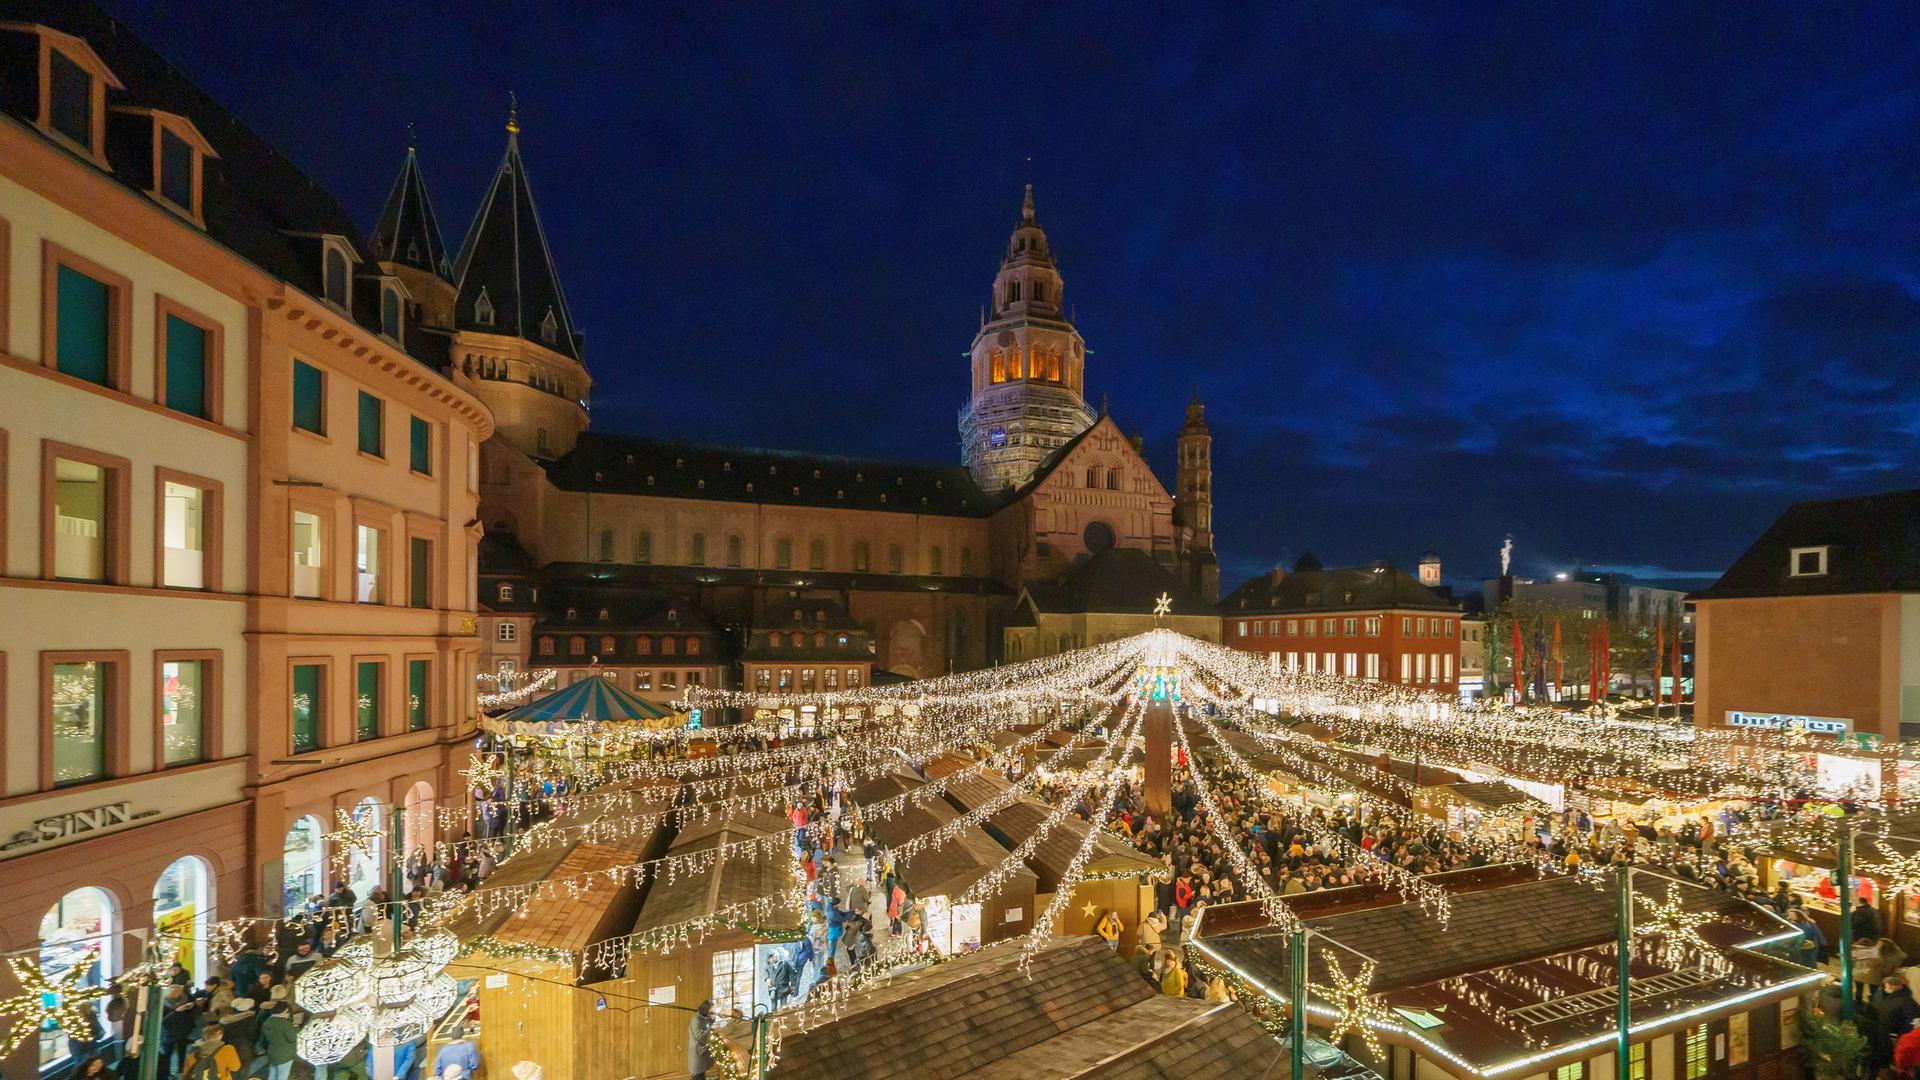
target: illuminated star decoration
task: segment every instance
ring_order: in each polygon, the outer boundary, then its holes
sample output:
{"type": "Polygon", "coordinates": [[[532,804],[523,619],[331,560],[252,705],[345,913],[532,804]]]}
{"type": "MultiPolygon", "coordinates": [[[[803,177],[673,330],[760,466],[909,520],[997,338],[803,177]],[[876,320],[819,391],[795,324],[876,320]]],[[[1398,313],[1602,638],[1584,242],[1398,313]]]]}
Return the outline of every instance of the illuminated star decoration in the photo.
{"type": "Polygon", "coordinates": [[[1348,1033],[1357,1033],[1362,1037],[1371,1053],[1378,1056],[1383,1052],[1372,1024],[1388,1021],[1389,1017],[1386,1009],[1369,990],[1376,969],[1373,961],[1364,961],[1351,978],[1346,975],[1336,956],[1329,954],[1324,958],[1334,985],[1330,987],[1315,984],[1310,988],[1334,1008],[1336,1015],[1330,1026],[1329,1041],[1335,1042],[1348,1033]]]}
{"type": "Polygon", "coordinates": [[[371,860],[375,855],[380,833],[370,822],[364,821],[344,810],[336,809],[335,814],[338,827],[336,831],[326,834],[325,839],[336,845],[335,863],[342,868],[348,867],[351,854],[358,853],[361,857],[371,860]]]}
{"type": "Polygon", "coordinates": [[[11,1054],[28,1036],[51,1023],[77,1036],[89,1030],[84,1006],[109,996],[110,988],[106,986],[79,986],[75,984],[93,967],[98,950],[90,947],[61,980],[53,981],[45,976],[35,958],[11,957],[7,961],[22,992],[13,998],[0,1000],[0,1017],[15,1017],[13,1030],[0,1045],[0,1056],[11,1054]]]}
{"type": "Polygon", "coordinates": [[[461,773],[466,779],[471,789],[483,792],[491,792],[497,782],[505,775],[495,755],[489,754],[471,754],[468,768],[461,773]]]}
{"type": "Polygon", "coordinates": [[[1173,601],[1169,593],[1164,592],[1156,599],[1153,613],[1156,618],[1163,618],[1170,615],[1173,601]]]}
{"type": "Polygon", "coordinates": [[[1088,902],[1081,909],[1086,916],[1090,918],[1094,916],[1097,912],[1096,904],[1088,902]]]}
{"type": "Polygon", "coordinates": [[[1669,882],[1666,900],[1657,902],[1644,896],[1636,896],[1637,900],[1649,910],[1649,917],[1644,921],[1637,920],[1633,928],[1635,935],[1659,938],[1658,954],[1661,962],[1674,968],[1684,961],[1687,946],[1706,952],[1710,947],[1699,935],[1698,928],[1711,920],[1708,914],[1686,911],[1682,905],[1678,884],[1669,882]]]}
{"type": "Polygon", "coordinates": [[[1881,880],[1887,889],[1896,893],[1920,888],[1920,852],[1909,854],[1890,852],[1884,861],[1861,864],[1860,870],[1865,873],[1881,880]]]}

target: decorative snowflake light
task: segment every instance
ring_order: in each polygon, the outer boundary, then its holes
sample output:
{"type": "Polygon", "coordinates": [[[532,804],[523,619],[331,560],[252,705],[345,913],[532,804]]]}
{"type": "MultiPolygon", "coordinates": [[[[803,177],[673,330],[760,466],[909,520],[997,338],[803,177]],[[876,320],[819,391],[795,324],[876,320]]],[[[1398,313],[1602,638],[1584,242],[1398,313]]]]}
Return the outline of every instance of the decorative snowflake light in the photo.
{"type": "Polygon", "coordinates": [[[1636,896],[1636,900],[1648,909],[1649,915],[1644,921],[1638,920],[1633,928],[1635,935],[1658,939],[1658,955],[1662,963],[1672,968],[1684,962],[1688,947],[1705,952],[1710,948],[1698,932],[1699,927],[1712,920],[1710,915],[1686,910],[1682,904],[1679,884],[1669,882],[1665,901],[1656,901],[1644,896],[1636,896]]]}
{"type": "Polygon", "coordinates": [[[471,754],[468,768],[460,773],[465,778],[470,789],[482,792],[491,792],[498,781],[504,777],[504,771],[498,758],[492,754],[471,754]]]}
{"type": "Polygon", "coordinates": [[[1346,975],[1337,957],[1329,953],[1324,958],[1333,982],[1332,986],[1313,985],[1311,989],[1322,997],[1337,1013],[1330,1027],[1329,1041],[1336,1041],[1350,1033],[1357,1033],[1363,1038],[1370,1052],[1377,1057],[1383,1053],[1373,1025],[1389,1020],[1388,1012],[1370,990],[1376,967],[1373,961],[1363,961],[1352,977],[1346,975]]]}
{"type": "Polygon", "coordinates": [[[1904,854],[1889,852],[1887,858],[1877,862],[1863,863],[1859,869],[1865,873],[1881,880],[1889,891],[1900,892],[1920,887],[1920,852],[1904,854]]]}
{"type": "Polygon", "coordinates": [[[30,957],[12,957],[7,961],[22,992],[14,997],[0,1000],[0,1017],[15,1017],[12,1031],[0,1045],[0,1056],[11,1054],[28,1036],[51,1023],[75,1035],[89,1030],[84,1006],[107,997],[111,990],[105,986],[77,986],[93,965],[97,949],[89,948],[71,967],[64,976],[56,980],[47,978],[37,959],[30,957]]]}
{"type": "Polygon", "coordinates": [[[379,830],[373,823],[369,814],[366,820],[345,810],[335,809],[337,829],[325,835],[325,839],[334,844],[336,853],[335,862],[342,869],[347,867],[352,853],[370,860],[375,857],[381,835],[379,830]]]}

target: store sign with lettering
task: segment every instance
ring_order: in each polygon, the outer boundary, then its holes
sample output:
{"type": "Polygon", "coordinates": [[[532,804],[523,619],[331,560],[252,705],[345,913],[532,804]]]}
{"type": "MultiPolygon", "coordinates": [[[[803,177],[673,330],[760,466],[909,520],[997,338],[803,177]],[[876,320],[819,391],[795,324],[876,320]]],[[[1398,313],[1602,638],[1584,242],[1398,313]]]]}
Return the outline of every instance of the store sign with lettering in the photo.
{"type": "Polygon", "coordinates": [[[83,810],[73,811],[36,820],[30,828],[18,831],[4,843],[0,843],[0,851],[65,839],[87,833],[107,830],[141,819],[158,815],[158,810],[133,811],[131,802],[120,802],[83,810]]]}
{"type": "Polygon", "coordinates": [[[1729,726],[1772,729],[1792,727],[1801,727],[1809,733],[1824,734],[1842,734],[1851,730],[1851,719],[1791,714],[1754,713],[1734,710],[1727,713],[1729,726]]]}

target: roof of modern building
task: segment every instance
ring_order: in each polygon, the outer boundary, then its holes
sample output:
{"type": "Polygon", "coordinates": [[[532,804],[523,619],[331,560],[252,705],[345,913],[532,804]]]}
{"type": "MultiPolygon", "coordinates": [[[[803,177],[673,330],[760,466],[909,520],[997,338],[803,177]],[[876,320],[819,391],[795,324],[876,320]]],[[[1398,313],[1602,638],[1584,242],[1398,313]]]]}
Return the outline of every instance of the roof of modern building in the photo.
{"type": "Polygon", "coordinates": [[[1142,549],[1117,547],[1089,556],[1057,578],[1029,583],[1024,592],[1042,614],[1106,613],[1111,614],[1153,614],[1161,596],[1170,597],[1172,616],[1210,616],[1218,614],[1206,598],[1142,549]]]}
{"type": "Polygon", "coordinates": [[[1920,592],[1920,488],[1858,497],[1795,502],[1754,542],[1712,586],[1694,596],[1698,600],[1852,594],[1920,592]],[[1825,548],[1824,573],[1796,575],[1790,561],[1795,549],[1825,548]]]}
{"type": "MultiPolygon", "coordinates": [[[[1222,599],[1220,610],[1229,616],[1237,614],[1275,614],[1381,610],[1456,610],[1455,606],[1391,563],[1381,562],[1359,567],[1320,569],[1316,560],[1309,568],[1286,572],[1274,571],[1248,579],[1222,599]]],[[[1303,556],[1302,564],[1312,556],[1303,556]]]]}
{"type": "Polygon", "coordinates": [[[517,121],[509,116],[507,148],[463,242],[452,270],[457,291],[453,324],[460,330],[520,337],[578,361],[582,359],[582,340],[569,312],[519,150],[517,121]],[[492,318],[482,317],[479,301],[484,292],[492,318]]]}
{"type": "Polygon", "coordinates": [[[1153,1078],[1175,1080],[1258,1075],[1282,1050],[1239,1006],[1161,995],[1096,938],[1064,939],[1042,947],[1024,970],[1018,945],[998,947],[905,974],[849,1000],[831,1021],[800,1031],[781,1021],[781,1074],[797,1080],[1062,1080],[1069,1078],[1153,1078]]]}
{"type": "Polygon", "coordinates": [[[986,517],[1003,505],[1000,498],[983,493],[964,466],[914,463],[779,450],[681,442],[634,436],[588,432],[583,434],[570,452],[548,466],[549,478],[564,490],[971,517],[986,517]]]}

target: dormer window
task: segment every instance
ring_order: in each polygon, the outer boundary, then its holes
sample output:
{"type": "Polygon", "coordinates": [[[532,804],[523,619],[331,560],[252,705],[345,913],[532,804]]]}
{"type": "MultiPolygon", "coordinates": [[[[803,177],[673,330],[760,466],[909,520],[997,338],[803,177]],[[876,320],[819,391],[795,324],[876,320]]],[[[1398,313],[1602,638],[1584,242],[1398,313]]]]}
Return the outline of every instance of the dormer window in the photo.
{"type": "Polygon", "coordinates": [[[502,602],[511,602],[514,597],[514,593],[513,586],[509,583],[501,583],[498,588],[498,600],[502,602]]]}
{"type": "Polygon", "coordinates": [[[495,308],[484,286],[473,304],[474,321],[478,324],[484,326],[493,326],[495,322],[495,308]]]}
{"type": "Polygon", "coordinates": [[[403,305],[399,290],[392,284],[382,286],[381,313],[381,330],[384,335],[396,341],[401,340],[403,327],[403,305]]]}
{"type": "Polygon", "coordinates": [[[43,133],[85,156],[103,168],[110,168],[105,153],[106,129],[106,90],[125,88],[84,39],[40,25],[15,22],[0,22],[0,29],[36,35],[38,42],[37,84],[39,103],[36,124],[43,133]]]}
{"type": "Polygon", "coordinates": [[[1795,577],[1825,576],[1828,572],[1828,546],[1793,548],[1790,553],[1790,576],[1795,577]]]}
{"type": "Polygon", "coordinates": [[[553,311],[550,307],[546,313],[540,325],[540,331],[543,341],[550,345],[556,345],[558,341],[558,323],[553,311]]]}
{"type": "Polygon", "coordinates": [[[577,609],[573,607],[568,607],[566,610],[566,619],[569,621],[573,621],[577,619],[577,609]]]}
{"type": "Polygon", "coordinates": [[[96,83],[92,76],[65,53],[57,49],[50,49],[48,58],[47,121],[52,130],[92,152],[94,142],[93,121],[93,100],[96,83]]]}
{"type": "Polygon", "coordinates": [[[417,242],[410,241],[407,251],[407,260],[411,263],[417,264],[420,260],[420,256],[417,242]]]}
{"type": "Polygon", "coordinates": [[[346,253],[338,243],[328,242],[324,249],[323,286],[325,300],[343,309],[349,308],[351,299],[349,265],[346,253]]]}
{"type": "Polygon", "coordinates": [[[600,622],[605,622],[609,621],[610,617],[609,609],[602,607],[604,608],[599,609],[598,618],[600,622]]]}

